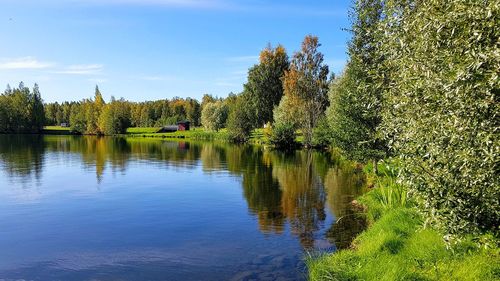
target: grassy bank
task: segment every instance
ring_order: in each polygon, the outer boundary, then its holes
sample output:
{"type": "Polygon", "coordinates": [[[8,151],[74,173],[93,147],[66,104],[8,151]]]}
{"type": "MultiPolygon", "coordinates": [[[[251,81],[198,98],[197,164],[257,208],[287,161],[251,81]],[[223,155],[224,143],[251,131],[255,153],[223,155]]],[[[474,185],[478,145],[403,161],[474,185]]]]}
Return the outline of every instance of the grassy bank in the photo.
{"type": "Polygon", "coordinates": [[[43,130],[42,129],[42,134],[55,135],[68,135],[72,134],[70,130],[71,129],[67,127],[55,126],[45,126],[43,130]]]}
{"type": "Polygon", "coordinates": [[[160,129],[156,128],[128,128],[126,134],[121,136],[130,137],[160,138],[183,139],[206,140],[228,140],[228,135],[226,130],[221,130],[217,132],[211,131],[207,131],[202,128],[193,128],[188,131],[179,131],[168,133],[155,133],[160,129]]]}
{"type": "Polygon", "coordinates": [[[424,227],[424,219],[412,201],[407,199],[405,189],[395,183],[393,179],[388,177],[379,177],[374,179],[378,186],[357,200],[365,207],[365,214],[370,222],[370,227],[355,239],[351,248],[331,254],[309,258],[307,262],[310,280],[500,280],[500,256],[497,242],[491,237],[486,235],[479,237],[466,237],[455,243],[445,243],[443,233],[430,227],[424,227]]]}
{"type": "MultiPolygon", "coordinates": [[[[222,129],[218,132],[212,131],[208,131],[201,127],[192,128],[188,131],[180,131],[165,133],[156,133],[160,129],[156,127],[131,127],[127,129],[126,133],[118,136],[127,137],[156,138],[167,139],[177,139],[208,140],[226,141],[230,140],[227,129],[222,129]]],[[[266,144],[269,142],[264,129],[260,128],[253,130],[247,142],[250,144],[266,144]]],[[[73,134],[70,128],[57,126],[45,126],[41,134],[60,135],[66,135],[73,134]]],[[[296,142],[300,143],[302,139],[302,135],[298,132],[296,142]]]]}

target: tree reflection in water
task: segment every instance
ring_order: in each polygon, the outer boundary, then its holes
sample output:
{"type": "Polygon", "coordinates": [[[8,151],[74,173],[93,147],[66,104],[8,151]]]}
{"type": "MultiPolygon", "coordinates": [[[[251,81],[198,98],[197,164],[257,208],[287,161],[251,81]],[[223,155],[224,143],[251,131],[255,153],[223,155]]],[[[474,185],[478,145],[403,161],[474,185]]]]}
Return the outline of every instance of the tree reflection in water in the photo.
{"type": "Polygon", "coordinates": [[[248,206],[249,212],[257,218],[260,231],[267,235],[284,233],[287,223],[305,250],[314,248],[317,231],[323,226],[328,211],[337,218],[326,233],[327,239],[338,248],[346,248],[351,243],[351,239],[365,227],[364,220],[357,215],[350,202],[363,192],[364,175],[349,165],[334,165],[329,154],[307,150],[301,150],[287,153],[266,149],[260,146],[236,145],[214,142],[205,143],[201,142],[167,141],[157,139],[77,136],[0,136],[0,162],[9,176],[28,180],[33,174],[38,179],[43,172],[44,159],[46,152],[57,152],[56,155],[68,153],[80,160],[86,169],[95,169],[97,182],[101,182],[107,168],[114,172],[125,173],[129,162],[146,160],[155,164],[167,167],[178,166],[193,168],[200,165],[205,173],[228,172],[241,178],[243,194],[248,206]]]}

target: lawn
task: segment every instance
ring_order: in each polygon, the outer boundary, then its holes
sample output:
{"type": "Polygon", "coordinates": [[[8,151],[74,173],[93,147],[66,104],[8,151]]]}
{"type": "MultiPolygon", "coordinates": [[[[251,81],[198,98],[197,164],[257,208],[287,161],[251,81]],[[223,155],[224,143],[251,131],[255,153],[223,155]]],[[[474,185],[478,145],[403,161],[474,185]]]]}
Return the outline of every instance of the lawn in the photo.
{"type": "Polygon", "coordinates": [[[70,128],[69,127],[53,126],[44,126],[44,130],[47,131],[70,131],[70,128]]]}
{"type": "Polygon", "coordinates": [[[71,134],[71,130],[69,127],[53,126],[45,126],[42,132],[42,134],[46,134],[61,135],[67,135],[71,134]]]}

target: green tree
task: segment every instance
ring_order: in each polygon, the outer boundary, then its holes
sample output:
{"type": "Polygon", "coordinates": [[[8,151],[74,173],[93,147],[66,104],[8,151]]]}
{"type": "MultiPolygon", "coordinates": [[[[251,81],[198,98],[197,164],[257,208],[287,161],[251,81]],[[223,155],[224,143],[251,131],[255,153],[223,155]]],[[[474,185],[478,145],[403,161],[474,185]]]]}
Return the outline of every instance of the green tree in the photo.
{"type": "Polygon", "coordinates": [[[382,120],[383,92],[385,88],[385,79],[382,74],[383,56],[380,50],[380,40],[379,27],[382,14],[382,5],[381,0],[356,0],[351,16],[352,28],[352,38],[348,47],[349,61],[342,76],[331,84],[329,96],[331,105],[328,111],[329,122],[332,129],[333,144],[344,151],[350,158],[360,161],[372,160],[376,161],[384,157],[387,152],[386,141],[379,137],[378,129],[382,120]]]}
{"type": "Polygon", "coordinates": [[[120,134],[124,134],[130,125],[130,110],[128,105],[126,101],[122,99],[116,101],[113,96],[110,103],[105,105],[99,120],[99,126],[101,129],[103,134],[107,135],[120,134]]]}
{"type": "Polygon", "coordinates": [[[82,134],[86,133],[87,125],[87,123],[85,111],[85,104],[90,102],[87,99],[83,101],[75,104],[72,108],[70,115],[70,126],[72,131],[78,133],[82,134]]]}
{"type": "Polygon", "coordinates": [[[499,130],[500,126],[499,107],[500,80],[498,76],[500,65],[499,47],[500,29],[500,4],[496,1],[451,0],[447,1],[390,1],[385,7],[386,17],[381,28],[386,36],[383,41],[383,54],[386,58],[386,66],[390,71],[390,84],[386,96],[387,105],[383,113],[382,131],[396,153],[400,155],[403,169],[402,178],[420,197],[431,221],[436,222],[452,233],[483,231],[497,232],[500,221],[500,210],[499,159],[500,151],[499,130]]]}
{"type": "Polygon", "coordinates": [[[37,85],[34,85],[33,92],[21,82],[18,88],[11,89],[9,85],[5,92],[0,97],[0,104],[2,108],[0,111],[0,132],[7,133],[38,133],[43,129],[44,121],[44,108],[42,99],[37,85]]]}
{"type": "Polygon", "coordinates": [[[236,100],[230,111],[227,122],[227,128],[231,139],[236,142],[244,142],[248,140],[251,134],[253,128],[252,123],[252,118],[253,116],[251,110],[248,106],[248,100],[246,95],[239,95],[236,100]]]}
{"type": "Polygon", "coordinates": [[[228,114],[228,107],[225,103],[221,101],[216,102],[212,102],[206,104],[202,111],[201,118],[202,125],[207,129],[217,131],[221,129],[225,125],[228,114]]]}
{"type": "Polygon", "coordinates": [[[270,45],[260,52],[260,62],[248,70],[248,81],[244,86],[244,92],[247,97],[246,99],[248,102],[246,107],[251,107],[253,112],[252,123],[253,127],[262,127],[265,123],[273,121],[273,108],[278,105],[283,95],[283,88],[282,79],[286,70],[289,68],[289,60],[285,49],[281,44],[274,48],[270,45]]]}
{"type": "Polygon", "coordinates": [[[37,132],[37,133],[42,131],[45,121],[45,115],[43,101],[39,90],[39,86],[35,83],[31,97],[31,131],[33,132],[37,132]]]}

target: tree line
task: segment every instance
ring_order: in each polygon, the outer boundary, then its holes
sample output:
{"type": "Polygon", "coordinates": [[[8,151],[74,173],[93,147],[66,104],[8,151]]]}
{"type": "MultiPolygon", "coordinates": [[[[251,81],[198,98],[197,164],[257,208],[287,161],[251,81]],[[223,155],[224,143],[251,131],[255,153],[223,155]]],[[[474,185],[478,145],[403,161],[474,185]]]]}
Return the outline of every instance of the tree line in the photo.
{"type": "Polygon", "coordinates": [[[103,98],[98,86],[96,87],[93,99],[86,99],[77,102],[49,103],[45,105],[45,125],[58,125],[66,122],[71,128],[75,132],[83,134],[95,134],[110,135],[124,133],[128,127],[159,127],[171,124],[175,124],[179,121],[188,120],[192,122],[194,126],[199,126],[200,122],[201,109],[201,105],[196,99],[188,98],[178,98],[140,102],[132,102],[112,97],[109,103],[106,103],[103,98]]]}
{"type": "Polygon", "coordinates": [[[128,126],[161,126],[183,119],[216,131],[226,127],[232,141],[245,142],[256,128],[267,127],[269,142],[277,147],[293,147],[299,132],[304,147],[336,147],[350,158],[361,162],[378,161],[387,157],[397,157],[400,167],[400,178],[418,198],[429,219],[451,233],[496,231],[500,221],[500,188],[498,184],[499,126],[499,72],[500,66],[498,38],[500,38],[499,16],[500,4],[496,1],[453,0],[447,1],[415,0],[354,0],[350,16],[351,22],[347,64],[340,77],[333,77],[324,61],[318,38],[312,35],[306,36],[299,50],[289,57],[284,47],[269,45],[260,52],[259,62],[250,68],[242,92],[223,99],[207,95],[199,102],[190,98],[137,103],[114,99],[106,105],[97,87],[94,99],[71,103],[45,105],[45,117],[39,113],[44,109],[37,86],[31,92],[23,86],[13,90],[8,89],[0,98],[0,131],[5,132],[39,131],[45,118],[47,124],[66,120],[77,133],[111,134],[124,132],[128,126]]]}
{"type": "Polygon", "coordinates": [[[31,91],[28,87],[27,87],[21,82],[17,88],[12,89],[9,85],[4,93],[0,97],[0,133],[39,133],[43,129],[44,121],[44,106],[38,86],[36,83],[31,91]]]}

